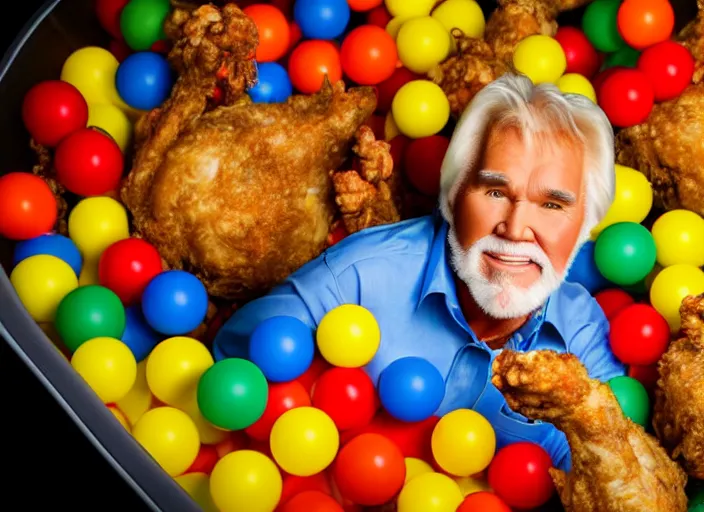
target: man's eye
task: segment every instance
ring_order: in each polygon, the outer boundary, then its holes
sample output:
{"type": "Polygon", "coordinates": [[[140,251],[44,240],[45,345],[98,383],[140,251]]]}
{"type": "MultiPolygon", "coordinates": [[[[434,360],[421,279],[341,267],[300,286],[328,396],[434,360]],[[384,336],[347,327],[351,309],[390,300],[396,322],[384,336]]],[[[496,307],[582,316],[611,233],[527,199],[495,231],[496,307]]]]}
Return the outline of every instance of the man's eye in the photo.
{"type": "Polygon", "coordinates": [[[504,197],[504,195],[501,191],[494,189],[487,191],[487,195],[490,197],[499,199],[504,197]]]}
{"type": "Polygon", "coordinates": [[[556,203],[552,202],[548,202],[544,204],[544,207],[548,209],[559,210],[563,209],[562,208],[562,206],[556,203]]]}

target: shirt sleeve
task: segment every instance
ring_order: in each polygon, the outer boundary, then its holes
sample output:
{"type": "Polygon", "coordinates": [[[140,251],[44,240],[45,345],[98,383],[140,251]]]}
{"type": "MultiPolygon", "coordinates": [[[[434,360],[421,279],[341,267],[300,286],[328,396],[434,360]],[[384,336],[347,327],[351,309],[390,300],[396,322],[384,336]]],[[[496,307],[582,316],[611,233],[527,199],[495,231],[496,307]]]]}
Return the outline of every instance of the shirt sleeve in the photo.
{"type": "Polygon", "coordinates": [[[590,377],[605,382],[612,378],[626,374],[626,366],[615,357],[610,347],[609,338],[609,325],[605,318],[590,322],[577,331],[570,344],[570,351],[578,357],[588,371],[590,377]]]}

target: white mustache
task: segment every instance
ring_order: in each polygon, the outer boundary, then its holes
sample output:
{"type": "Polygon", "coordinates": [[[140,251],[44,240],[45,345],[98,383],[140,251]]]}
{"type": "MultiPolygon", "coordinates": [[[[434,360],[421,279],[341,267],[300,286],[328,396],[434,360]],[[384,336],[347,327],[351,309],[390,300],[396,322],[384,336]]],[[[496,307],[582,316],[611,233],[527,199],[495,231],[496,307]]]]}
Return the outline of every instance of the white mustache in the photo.
{"type": "Polygon", "coordinates": [[[500,255],[504,255],[529,259],[538,265],[542,268],[550,268],[551,264],[550,260],[541,248],[534,244],[526,242],[514,242],[503,239],[494,235],[489,235],[482,238],[475,243],[472,248],[481,253],[494,253],[500,255]]]}

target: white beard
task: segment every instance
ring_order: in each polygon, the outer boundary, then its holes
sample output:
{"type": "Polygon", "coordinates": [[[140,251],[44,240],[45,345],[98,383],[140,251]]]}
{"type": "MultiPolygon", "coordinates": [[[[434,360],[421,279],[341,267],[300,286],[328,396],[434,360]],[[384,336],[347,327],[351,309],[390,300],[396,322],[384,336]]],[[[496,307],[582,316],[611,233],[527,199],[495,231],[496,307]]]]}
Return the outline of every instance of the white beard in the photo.
{"type": "Polygon", "coordinates": [[[541,307],[553,292],[559,288],[570,266],[580,249],[581,243],[577,244],[569,259],[565,269],[562,273],[557,273],[546,254],[535,244],[524,242],[512,242],[493,235],[483,237],[466,250],[460,244],[453,226],[450,226],[448,237],[451,250],[451,263],[456,274],[468,287],[469,291],[477,305],[489,316],[498,319],[507,319],[518,318],[529,315],[541,307]],[[528,257],[541,268],[541,274],[537,281],[527,288],[512,285],[510,273],[495,273],[492,279],[487,278],[482,271],[481,257],[486,252],[528,257]]]}

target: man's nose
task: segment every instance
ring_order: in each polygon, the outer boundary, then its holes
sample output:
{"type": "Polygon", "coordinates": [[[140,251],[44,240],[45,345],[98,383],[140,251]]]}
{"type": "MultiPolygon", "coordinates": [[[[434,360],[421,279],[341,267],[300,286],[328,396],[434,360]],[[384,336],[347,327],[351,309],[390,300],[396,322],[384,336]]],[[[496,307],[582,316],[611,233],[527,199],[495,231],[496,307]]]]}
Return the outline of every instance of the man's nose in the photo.
{"type": "Polygon", "coordinates": [[[534,233],[532,227],[530,205],[522,201],[518,201],[513,203],[507,211],[503,220],[497,225],[496,230],[497,235],[510,240],[516,241],[535,242],[534,233]]]}

